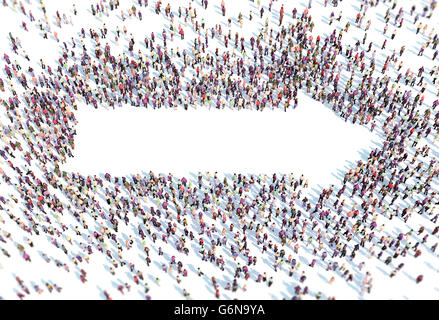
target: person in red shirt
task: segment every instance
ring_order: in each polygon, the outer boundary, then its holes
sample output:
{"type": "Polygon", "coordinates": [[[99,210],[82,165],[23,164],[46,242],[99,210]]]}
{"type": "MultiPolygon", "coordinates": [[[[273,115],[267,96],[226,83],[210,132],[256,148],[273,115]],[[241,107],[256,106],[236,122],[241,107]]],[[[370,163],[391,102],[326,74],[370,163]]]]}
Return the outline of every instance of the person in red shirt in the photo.
{"type": "Polygon", "coordinates": [[[280,10],[279,21],[279,26],[283,25],[282,24],[283,19],[284,15],[284,6],[282,5],[280,10]]]}

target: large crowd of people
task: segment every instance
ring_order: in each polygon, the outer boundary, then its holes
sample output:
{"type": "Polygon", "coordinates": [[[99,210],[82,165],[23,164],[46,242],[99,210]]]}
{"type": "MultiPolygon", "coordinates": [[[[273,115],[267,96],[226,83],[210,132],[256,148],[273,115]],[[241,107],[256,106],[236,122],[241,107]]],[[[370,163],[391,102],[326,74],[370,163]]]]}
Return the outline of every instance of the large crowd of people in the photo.
{"type": "MultiPolygon", "coordinates": [[[[150,287],[175,271],[178,285],[183,277],[204,277],[218,299],[226,292],[245,291],[250,281],[271,287],[281,272],[291,277],[293,293],[288,298],[336,298],[307,283],[307,277],[317,268],[324,270],[331,284],[338,276],[350,283],[361,296],[373,291],[373,273],[370,267],[378,260],[394,269],[388,276],[393,279],[407,263],[406,258],[420,256],[427,251],[437,255],[439,223],[437,181],[439,170],[435,147],[439,134],[439,91],[437,59],[439,38],[430,19],[436,7],[436,0],[421,8],[393,1],[357,0],[357,15],[344,20],[333,12],[347,1],[308,2],[306,8],[287,10],[280,1],[250,1],[258,11],[228,17],[229,4],[219,0],[216,12],[225,23],[212,25],[203,13],[216,1],[133,1],[128,8],[119,1],[99,1],[83,13],[73,4],[73,16],[56,11],[56,23],[50,23],[43,0],[37,8],[29,2],[3,0],[3,11],[11,6],[23,20],[21,26],[26,33],[32,24],[41,31],[41,41],[56,41],[62,50],[57,63],[29,56],[14,31],[8,32],[10,48],[3,48],[0,101],[2,106],[0,155],[2,183],[9,192],[0,196],[0,245],[3,264],[14,264],[5,244],[14,244],[27,264],[38,258],[47,259],[66,271],[77,270],[77,280],[86,283],[89,258],[96,255],[103,255],[109,264],[108,277],[118,277],[117,268],[130,274],[130,280],[113,288],[109,282],[100,284],[106,298],[111,299],[116,288],[122,294],[132,286],[141,286],[147,299],[154,298],[150,287]],[[99,172],[89,176],[62,170],[62,165],[74,154],[78,104],[86,104],[93,108],[201,108],[270,110],[278,107],[285,111],[301,107],[297,92],[303,90],[345,120],[378,131],[384,141],[346,172],[340,180],[340,186],[330,185],[312,194],[306,177],[288,173],[252,174],[205,172],[189,177],[155,173],[120,176],[99,172]],[[423,36],[418,55],[432,60],[415,71],[404,65],[407,44],[392,52],[385,47],[408,25],[423,36]],[[141,42],[124,25],[125,20],[138,19],[145,23],[149,15],[160,15],[166,26],[161,34],[146,31],[141,42]],[[80,26],[77,35],[68,40],[63,38],[63,24],[69,24],[80,15],[99,16],[100,28],[86,30],[80,26]],[[381,10],[386,41],[378,43],[370,36],[371,17],[365,17],[372,8],[381,10]],[[34,238],[46,238],[47,246],[59,248],[59,257],[49,258],[41,246],[42,257],[31,256],[34,238]],[[146,276],[153,261],[161,264],[164,274],[152,281],[146,276]],[[126,257],[129,250],[138,250],[140,245],[144,265],[135,264],[126,257]],[[328,12],[326,21],[314,21],[311,13],[317,5],[328,12]],[[200,266],[195,272],[182,262],[180,256],[191,256],[200,266]],[[253,35],[244,34],[245,26],[257,20],[262,27],[253,35]],[[346,34],[356,31],[364,38],[354,43],[346,41],[346,34]],[[400,220],[408,231],[395,232],[390,220],[400,220]],[[330,32],[316,36],[314,28],[323,22],[330,32]],[[16,224],[22,235],[9,231],[6,222],[16,224]],[[120,16],[120,25],[110,25],[106,18],[120,16]],[[300,257],[307,252],[313,257],[305,265],[300,257]],[[163,254],[167,247],[177,249],[178,255],[163,254]],[[204,264],[211,264],[215,273],[207,273],[204,264]],[[74,217],[75,224],[66,224],[65,217],[74,217]],[[260,271],[263,264],[268,265],[270,273],[260,271]],[[231,281],[222,281],[222,274],[229,274],[231,281]],[[119,54],[122,41],[129,44],[119,54]],[[412,223],[422,218],[422,226],[412,223]]],[[[36,284],[31,290],[16,274],[18,299],[44,290],[36,284]]],[[[47,290],[59,292],[69,285],[44,283],[47,290]]],[[[425,274],[411,274],[417,283],[429,276],[425,274]]],[[[192,298],[187,286],[182,292],[185,298],[192,298]]]]}

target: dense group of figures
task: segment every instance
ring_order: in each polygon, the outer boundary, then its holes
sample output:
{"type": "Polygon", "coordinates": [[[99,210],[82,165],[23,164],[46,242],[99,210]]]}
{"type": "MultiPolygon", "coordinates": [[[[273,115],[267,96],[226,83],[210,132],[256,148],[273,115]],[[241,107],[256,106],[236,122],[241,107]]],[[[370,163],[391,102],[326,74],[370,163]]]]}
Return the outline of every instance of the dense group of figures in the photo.
{"type": "MultiPolygon", "coordinates": [[[[284,298],[336,299],[306,281],[319,268],[331,284],[339,277],[352,285],[361,297],[373,291],[373,266],[377,262],[392,266],[388,276],[397,282],[400,270],[427,251],[436,255],[439,226],[437,179],[439,172],[436,143],[439,136],[438,48],[439,38],[431,18],[436,7],[436,0],[425,6],[406,7],[397,1],[357,0],[356,16],[346,18],[333,12],[348,1],[308,2],[306,7],[289,10],[279,1],[249,1],[250,12],[228,17],[229,5],[222,1],[134,1],[129,3],[110,0],[91,4],[90,10],[80,9],[73,3],[70,12],[56,12],[55,23],[48,18],[44,1],[3,1],[3,10],[10,10],[22,20],[20,32],[36,32],[42,44],[55,40],[61,49],[58,61],[49,62],[33,55],[14,33],[8,31],[9,48],[3,48],[2,72],[0,76],[1,144],[0,246],[2,266],[16,263],[7,246],[16,247],[26,263],[33,264],[36,259],[43,259],[70,273],[74,268],[77,281],[88,282],[89,259],[101,255],[106,260],[109,280],[98,285],[106,299],[139,285],[146,299],[154,298],[153,287],[172,275],[179,285],[185,277],[203,277],[213,297],[221,298],[246,291],[251,281],[272,288],[281,273],[287,273],[292,290],[284,298]],[[240,173],[201,172],[187,178],[153,172],[120,176],[102,172],[91,175],[63,171],[62,166],[74,153],[77,120],[75,114],[80,104],[95,108],[174,108],[254,109],[256,113],[301,108],[298,93],[301,89],[345,120],[379,132],[383,142],[344,173],[339,186],[331,185],[312,193],[306,177],[291,173],[244,174],[240,173]],[[392,52],[386,48],[398,32],[416,32],[423,43],[416,55],[429,61],[416,71],[403,64],[409,42],[392,52]],[[145,27],[145,38],[139,41],[124,24],[125,20],[138,19],[147,26],[147,17],[155,15],[163,18],[163,32],[156,34],[145,27]],[[63,37],[63,29],[81,15],[98,17],[101,27],[87,30],[80,25],[74,38],[63,37]],[[380,9],[386,40],[382,44],[368,38],[374,17],[365,17],[371,9],[380,9]],[[210,17],[203,15],[214,4],[224,23],[210,25],[210,17]],[[318,6],[327,13],[326,21],[314,21],[311,13],[318,6]],[[365,36],[354,44],[344,39],[353,29],[365,36]],[[34,247],[35,239],[49,247],[56,246],[58,255],[49,257],[44,246],[34,247]],[[244,28],[257,20],[261,27],[252,35],[244,35],[244,28]],[[316,36],[313,30],[319,23],[334,31],[316,36]],[[156,262],[164,273],[147,277],[156,262]],[[129,252],[138,251],[143,261],[134,263],[129,252]],[[120,24],[115,25],[106,20],[116,16],[120,24]],[[182,261],[189,256],[196,269],[182,261]],[[124,279],[111,285],[112,278],[124,279]]],[[[39,284],[22,281],[23,275],[16,274],[16,296],[21,299],[44,291],[39,284]]],[[[67,290],[68,284],[46,281],[43,285],[49,292],[67,290]]],[[[413,281],[421,282],[426,274],[411,274],[413,281]]],[[[180,292],[191,299],[192,289],[186,286],[180,292]]]]}

